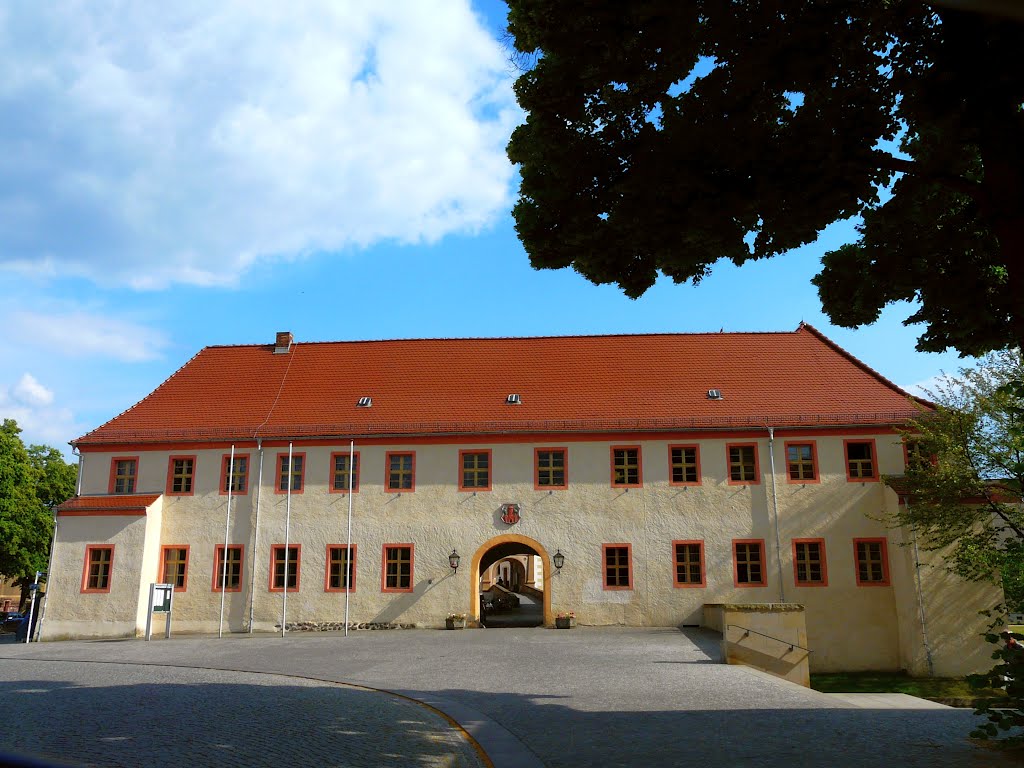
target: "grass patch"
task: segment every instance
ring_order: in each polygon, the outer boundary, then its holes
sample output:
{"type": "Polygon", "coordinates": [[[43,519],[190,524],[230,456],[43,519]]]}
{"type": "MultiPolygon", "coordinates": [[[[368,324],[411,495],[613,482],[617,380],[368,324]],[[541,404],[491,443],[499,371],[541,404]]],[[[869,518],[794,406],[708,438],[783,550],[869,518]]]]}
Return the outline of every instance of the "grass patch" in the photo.
{"type": "Polygon", "coordinates": [[[854,673],[833,673],[811,674],[811,688],[826,693],[901,693],[937,701],[990,699],[1004,696],[1005,692],[1001,690],[972,688],[964,678],[923,678],[911,677],[905,673],[875,672],[856,672],[854,673]]]}

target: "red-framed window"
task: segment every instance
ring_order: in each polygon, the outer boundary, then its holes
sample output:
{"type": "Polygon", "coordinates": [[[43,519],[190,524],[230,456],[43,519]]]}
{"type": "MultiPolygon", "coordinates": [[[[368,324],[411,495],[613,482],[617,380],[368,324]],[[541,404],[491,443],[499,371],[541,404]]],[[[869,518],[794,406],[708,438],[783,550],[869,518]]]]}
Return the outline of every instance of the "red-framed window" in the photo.
{"type": "Polygon", "coordinates": [[[611,487],[642,487],[642,456],[640,446],[610,446],[611,474],[611,487]]]}
{"type": "Polygon", "coordinates": [[[736,443],[726,445],[729,474],[728,484],[735,485],[751,485],[760,483],[760,475],[757,443],[736,443]]]}
{"type": "Polygon", "coordinates": [[[603,582],[603,589],[608,590],[633,590],[631,544],[626,543],[602,544],[603,582]]]}
{"type": "Polygon", "coordinates": [[[414,545],[410,543],[399,543],[397,544],[384,544],[382,554],[382,592],[413,592],[414,556],[414,545]]]}
{"type": "Polygon", "coordinates": [[[568,488],[568,470],[567,447],[541,447],[534,450],[534,474],[535,490],[564,490],[568,488]]]}
{"type": "Polygon", "coordinates": [[[110,593],[111,583],[114,549],[114,545],[86,545],[81,593],[110,593]]]}
{"type": "Polygon", "coordinates": [[[349,452],[335,452],[330,455],[330,474],[329,493],[348,493],[350,481],[352,485],[352,493],[359,492],[359,481],[360,453],[357,451],[353,453],[349,452]]]}
{"type": "Polygon", "coordinates": [[[875,440],[869,439],[867,440],[844,440],[844,452],[846,460],[847,478],[849,482],[877,482],[879,478],[875,440]]]}
{"type": "Polygon", "coordinates": [[[492,450],[472,449],[459,451],[459,491],[490,491],[492,479],[492,450]]]}
{"type": "Polygon", "coordinates": [[[233,467],[230,454],[224,454],[222,458],[219,485],[220,495],[227,495],[230,486],[230,492],[234,495],[244,495],[248,493],[248,483],[250,463],[249,454],[239,454],[235,453],[233,467]]]}
{"type": "Polygon", "coordinates": [[[131,494],[136,492],[139,456],[125,456],[123,457],[112,457],[111,462],[108,489],[109,494],[131,494]]]}
{"type": "Polygon", "coordinates": [[[242,583],[242,571],[244,555],[243,545],[227,545],[226,554],[224,545],[217,545],[215,548],[213,569],[212,592],[220,592],[226,582],[226,592],[240,592],[242,583]]]}
{"type": "Polygon", "coordinates": [[[287,572],[287,592],[295,592],[299,591],[300,580],[301,544],[289,544],[287,548],[288,552],[287,563],[285,559],[285,544],[271,546],[271,565],[269,591],[274,592],[283,592],[287,572]]]}
{"type": "Polygon", "coordinates": [[[326,551],[325,592],[355,592],[355,586],[357,545],[353,544],[350,549],[347,545],[333,544],[328,544],[326,551]]]}
{"type": "Polygon", "coordinates": [[[820,482],[815,441],[786,441],[784,445],[786,456],[787,482],[793,484],[807,484],[820,482]]]}
{"type": "Polygon", "coordinates": [[[168,462],[166,492],[167,496],[189,496],[194,494],[194,486],[196,466],[196,455],[184,455],[182,456],[170,456],[168,462]]]}
{"type": "Polygon", "coordinates": [[[674,540],[672,546],[674,581],[674,586],[680,588],[694,588],[706,586],[706,580],[704,560],[704,542],[700,540],[674,540]]]}
{"type": "Polygon", "coordinates": [[[937,464],[937,456],[926,453],[922,441],[911,438],[903,441],[904,464],[906,469],[916,468],[917,469],[923,469],[937,464]]]}
{"type": "Polygon", "coordinates": [[[767,585],[764,539],[733,539],[734,583],[735,587],[762,587],[767,585]]]}
{"type": "Polygon", "coordinates": [[[302,493],[304,488],[305,452],[293,452],[291,458],[291,464],[289,464],[289,456],[287,452],[277,454],[277,479],[275,485],[275,494],[288,494],[290,484],[291,493],[296,494],[302,493]]]}
{"type": "Polygon", "coordinates": [[[887,540],[881,536],[877,538],[857,538],[853,539],[856,568],[856,582],[858,586],[891,586],[890,573],[887,550],[887,540]]]}
{"type": "Polygon", "coordinates": [[[174,592],[185,592],[187,588],[188,565],[190,549],[188,545],[168,545],[161,548],[161,564],[160,573],[161,583],[174,585],[174,592]]]}
{"type": "Polygon", "coordinates": [[[795,586],[822,587],[828,586],[827,564],[825,542],[823,538],[797,538],[792,540],[795,586]]]}
{"type": "Polygon", "coordinates": [[[415,452],[387,452],[385,460],[385,492],[411,492],[415,490],[415,452]]]}
{"type": "Polygon", "coordinates": [[[681,485],[688,486],[701,484],[701,475],[699,445],[668,445],[669,465],[669,477],[670,485],[681,485]]]}

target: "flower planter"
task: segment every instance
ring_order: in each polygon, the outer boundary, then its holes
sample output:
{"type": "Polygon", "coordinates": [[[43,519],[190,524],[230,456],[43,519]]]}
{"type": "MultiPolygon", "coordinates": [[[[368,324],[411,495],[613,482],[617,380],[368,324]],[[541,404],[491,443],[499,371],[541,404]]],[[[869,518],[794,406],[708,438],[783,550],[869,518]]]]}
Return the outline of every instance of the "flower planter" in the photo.
{"type": "Polygon", "coordinates": [[[457,629],[466,629],[466,619],[459,619],[447,618],[445,623],[446,625],[446,629],[452,630],[457,629]]]}
{"type": "Polygon", "coordinates": [[[576,620],[575,617],[556,617],[555,622],[556,629],[568,629],[575,628],[576,624],[576,620]]]}

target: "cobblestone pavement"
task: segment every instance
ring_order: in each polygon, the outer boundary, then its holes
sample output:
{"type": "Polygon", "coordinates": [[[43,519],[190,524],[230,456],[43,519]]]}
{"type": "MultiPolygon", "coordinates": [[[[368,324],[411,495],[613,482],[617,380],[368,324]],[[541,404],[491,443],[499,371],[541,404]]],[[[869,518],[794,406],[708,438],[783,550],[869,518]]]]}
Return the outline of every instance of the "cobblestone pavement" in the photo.
{"type": "Polygon", "coordinates": [[[468,739],[441,715],[416,702],[388,694],[348,686],[273,675],[155,666],[134,666],[109,662],[41,661],[22,659],[0,663],[0,696],[7,725],[0,736],[0,765],[6,765],[2,752],[88,766],[184,765],[189,766],[285,766],[298,764],[322,766],[486,766],[468,739]]]}
{"type": "MultiPolygon", "coordinates": [[[[1012,764],[1003,755],[975,747],[966,737],[976,720],[969,711],[950,709],[876,709],[859,707],[745,668],[718,664],[717,636],[707,631],[664,628],[582,628],[566,631],[543,629],[494,629],[453,632],[426,630],[356,632],[347,637],[329,633],[291,634],[287,637],[176,638],[168,641],[70,642],[15,646],[0,642],[0,670],[19,679],[25,674],[13,659],[85,659],[296,675],[395,691],[430,703],[458,721],[474,736],[497,767],[512,766],[778,766],[782,768],[897,765],[911,768],[998,767],[1012,764]]],[[[280,725],[261,726],[290,754],[301,754],[303,736],[291,737],[284,716],[280,725]]],[[[232,698],[233,706],[252,706],[255,686],[232,698]]],[[[136,733],[150,733],[153,723],[149,719],[136,733]]]]}

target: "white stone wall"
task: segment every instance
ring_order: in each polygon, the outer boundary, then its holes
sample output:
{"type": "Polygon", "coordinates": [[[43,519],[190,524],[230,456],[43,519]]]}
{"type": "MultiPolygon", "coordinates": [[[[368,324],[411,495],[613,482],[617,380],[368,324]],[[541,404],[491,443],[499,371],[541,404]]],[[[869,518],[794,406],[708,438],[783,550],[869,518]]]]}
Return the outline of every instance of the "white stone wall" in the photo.
{"type": "Polygon", "coordinates": [[[81,637],[133,636],[145,627],[145,612],[148,595],[149,574],[154,568],[154,542],[158,541],[161,524],[161,500],[157,499],[147,515],[117,516],[62,516],[58,518],[58,529],[48,582],[46,611],[40,637],[45,640],[81,637]],[[82,592],[86,550],[89,545],[114,546],[109,592],[82,592]]]}
{"type": "MultiPolygon", "coordinates": [[[[470,562],[492,538],[511,532],[537,541],[550,555],[561,549],[566,566],[548,580],[552,611],[574,610],[580,624],[700,625],[704,603],[798,602],[804,604],[813,669],[890,669],[920,665],[921,631],[911,556],[899,531],[887,530],[879,519],[896,498],[879,482],[848,482],[842,433],[776,433],[774,493],[778,502],[779,546],[777,550],[767,431],[728,435],[650,436],[598,441],[566,437],[532,442],[469,440],[445,443],[359,443],[360,487],[353,497],[353,542],[357,547],[356,588],[350,595],[351,621],[440,625],[449,612],[476,613],[470,562]],[[854,537],[887,537],[891,587],[855,584],[854,537]],[[828,587],[795,587],[792,538],[825,538],[828,587]],[[760,538],[765,542],[767,586],[748,588],[734,586],[732,540],[760,538]],[[385,593],[381,590],[382,547],[390,542],[414,544],[413,592],[385,593]],[[683,539],[704,540],[706,579],[705,588],[677,588],[674,583],[671,541],[683,539]],[[568,490],[534,489],[534,447],[563,446],[568,448],[568,490]],[[602,587],[602,544],[631,544],[633,589],[608,591],[602,587]],[[492,490],[459,492],[459,449],[492,450],[492,490]],[[787,483],[785,440],[815,441],[820,483],[787,483]],[[669,444],[698,444],[703,481],[698,487],[669,484],[669,444]],[[727,443],[757,442],[760,474],[757,485],[735,485],[728,483],[727,443]],[[610,446],[641,446],[643,488],[611,487],[610,446]],[[385,491],[385,452],[416,452],[415,490],[409,494],[385,491]],[[513,502],[522,505],[522,522],[510,527],[500,521],[500,505],[513,502]],[[454,575],[447,562],[453,547],[462,555],[462,567],[454,575]]],[[[218,492],[221,462],[228,449],[84,452],[83,494],[106,494],[112,456],[140,456],[137,492],[164,493],[169,455],[197,454],[194,496],[164,496],[159,543],[190,547],[188,588],[176,595],[175,628],[208,632],[218,627],[221,594],[212,591],[214,547],[224,542],[226,497],[218,492]]],[[[345,544],[349,495],[328,492],[331,452],[348,452],[348,444],[294,443],[294,451],[306,454],[305,490],[291,496],[290,541],[301,546],[300,588],[288,595],[287,622],[343,620],[345,594],[324,591],[327,544],[345,544]]],[[[229,543],[244,546],[243,591],[226,595],[226,629],[247,629],[251,596],[255,629],[273,629],[281,620],[282,594],[269,592],[270,545],[284,543],[288,496],[275,492],[277,457],[288,445],[265,443],[258,538],[255,523],[259,453],[253,443],[235,447],[250,458],[249,492],[233,499],[229,543]]],[[[932,578],[926,600],[937,616],[929,630],[943,669],[955,667],[959,658],[976,662],[975,643],[940,610],[945,604],[986,601],[992,593],[950,578],[932,578]]],[[[854,439],[874,439],[880,473],[897,474],[904,470],[899,436],[881,431],[854,439]]],[[[81,562],[61,528],[59,566],[80,575],[81,562]]],[[[160,580],[158,559],[146,558],[144,582],[160,580]]],[[[99,526],[88,536],[79,530],[76,541],[116,534],[99,526]]],[[[133,575],[125,595],[112,593],[107,601],[124,600],[140,581],[133,575]]],[[[71,603],[57,601],[50,614],[67,615],[71,603]]],[[[118,554],[137,544],[119,541],[118,554]]],[[[119,558],[114,578],[129,578],[120,568],[119,558]]]]}

